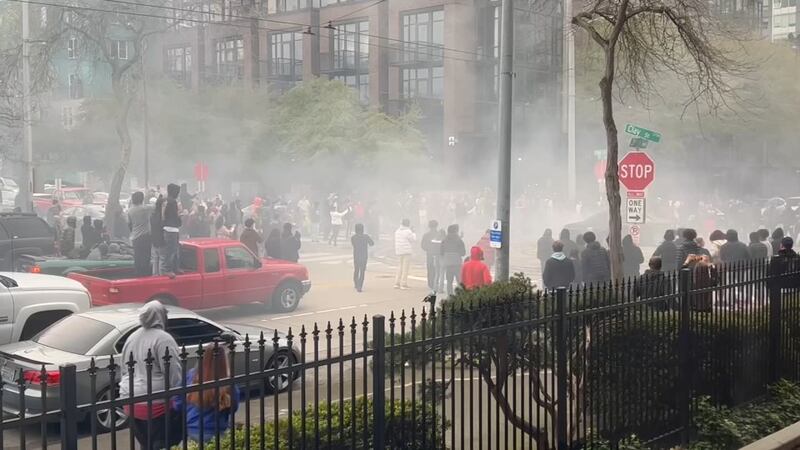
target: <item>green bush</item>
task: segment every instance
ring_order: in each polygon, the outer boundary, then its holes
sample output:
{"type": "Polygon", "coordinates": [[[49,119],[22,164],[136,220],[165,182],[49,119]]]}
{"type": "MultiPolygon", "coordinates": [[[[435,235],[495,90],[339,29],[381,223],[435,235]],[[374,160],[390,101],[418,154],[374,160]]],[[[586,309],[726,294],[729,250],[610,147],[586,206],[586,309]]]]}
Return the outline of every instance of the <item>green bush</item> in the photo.
{"type": "Polygon", "coordinates": [[[696,434],[691,450],[719,450],[738,449],[790,425],[800,421],[800,385],[783,380],[770,387],[768,395],[754,402],[743,405],[737,408],[715,407],[707,396],[695,400],[693,417],[696,434]]]}
{"type": "MultiPolygon", "coordinates": [[[[263,441],[265,448],[272,450],[288,449],[291,435],[293,448],[316,448],[317,436],[319,440],[319,448],[328,450],[348,448],[372,449],[373,429],[372,400],[360,397],[354,401],[334,402],[330,404],[330,413],[327,403],[320,403],[318,410],[318,420],[315,416],[315,409],[311,404],[305,408],[305,436],[303,436],[303,417],[300,411],[294,411],[291,417],[281,417],[278,423],[277,433],[274,421],[268,420],[263,429],[263,441]],[[364,446],[363,437],[366,430],[368,440],[367,447],[364,446]],[[290,419],[292,428],[290,436],[289,429],[290,419]],[[275,447],[276,434],[279,446],[275,447]],[[369,420],[365,429],[364,424],[365,419],[369,420]],[[316,426],[319,430],[319,435],[315,434],[316,426]],[[355,447],[350,446],[355,440],[355,447]]],[[[399,450],[445,450],[441,444],[443,435],[450,425],[447,421],[444,428],[439,414],[431,407],[420,402],[413,403],[396,401],[392,404],[387,401],[386,410],[386,427],[385,432],[387,448],[399,450]]],[[[262,427],[258,425],[247,427],[238,423],[235,432],[235,447],[231,447],[231,432],[226,432],[220,439],[220,450],[245,449],[245,443],[249,433],[250,448],[261,448],[262,440],[262,427]]],[[[199,450],[200,446],[195,442],[189,442],[189,450],[199,450]]]]}

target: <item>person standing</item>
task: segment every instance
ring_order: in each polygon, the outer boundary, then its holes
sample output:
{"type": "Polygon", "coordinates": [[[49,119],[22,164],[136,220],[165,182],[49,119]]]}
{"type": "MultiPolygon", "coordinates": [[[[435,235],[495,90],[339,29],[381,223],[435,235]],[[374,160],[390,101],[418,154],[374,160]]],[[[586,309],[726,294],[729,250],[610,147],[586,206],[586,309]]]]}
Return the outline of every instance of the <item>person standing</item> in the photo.
{"type": "MultiPolygon", "coordinates": [[[[656,298],[665,296],[667,291],[666,277],[663,271],[662,257],[654,256],[648,262],[649,267],[639,279],[638,286],[636,286],[636,295],[643,299],[656,298]]],[[[662,303],[653,304],[653,307],[658,310],[667,310],[669,306],[668,300],[662,303]]]]}
{"type": "Polygon", "coordinates": [[[342,227],[344,223],[344,217],[348,214],[349,210],[339,211],[335,205],[330,212],[330,221],[331,227],[330,232],[329,245],[337,246],[338,236],[342,227]]]}
{"type": "Polygon", "coordinates": [[[428,230],[423,236],[421,246],[426,254],[427,278],[428,286],[431,291],[435,293],[441,284],[439,279],[441,263],[441,246],[442,242],[440,230],[438,228],[438,222],[432,219],[428,224],[428,230]]]}
{"type": "Polygon", "coordinates": [[[636,246],[630,234],[628,234],[622,239],[623,259],[623,272],[625,277],[638,277],[640,274],[640,267],[644,260],[643,254],[640,248],[636,246]]]}
{"type": "Polygon", "coordinates": [[[93,226],[91,216],[88,215],[83,217],[81,229],[81,258],[85,258],[94,247],[96,245],[100,242],[100,236],[93,226]]]}
{"type": "Polygon", "coordinates": [[[794,240],[788,236],[781,239],[779,252],[770,259],[768,270],[769,277],[768,286],[773,289],[794,288],[798,288],[798,276],[787,277],[784,275],[796,273],[800,268],[798,255],[793,249],[794,240]]]}
{"type": "Polygon", "coordinates": [[[477,246],[472,246],[470,254],[470,259],[463,264],[461,272],[461,282],[466,289],[474,289],[490,285],[492,281],[491,273],[488,267],[483,261],[483,250],[477,246]]]}
{"type": "Polygon", "coordinates": [[[151,243],[152,275],[163,275],[162,264],[164,260],[164,244],[165,246],[162,213],[163,211],[164,197],[160,194],[155,202],[155,206],[150,216],[151,243]]]}
{"type": "Polygon", "coordinates": [[[771,245],[773,249],[773,254],[778,255],[781,249],[782,241],[785,235],[783,228],[779,227],[773,231],[771,238],[771,245]]]}
{"type": "Polygon", "coordinates": [[[442,242],[441,250],[442,256],[442,264],[445,278],[446,290],[449,296],[453,294],[453,282],[455,281],[457,285],[461,283],[461,268],[466,251],[464,242],[459,233],[459,225],[453,224],[447,227],[447,233],[442,242]]]}
{"type": "Polygon", "coordinates": [[[73,216],[69,216],[66,221],[66,227],[61,235],[59,248],[61,255],[71,259],[76,257],[75,251],[75,241],[77,222],[76,218],[73,216]]]}
{"type": "Polygon", "coordinates": [[[180,192],[180,187],[174,183],[167,186],[167,198],[163,205],[162,220],[162,226],[164,233],[164,248],[162,258],[161,269],[163,273],[174,274],[179,274],[179,235],[182,222],[181,218],[179,214],[178,199],[180,192]]]}
{"type": "Polygon", "coordinates": [[[281,248],[280,232],[276,229],[272,229],[269,234],[266,240],[265,245],[265,252],[267,257],[275,259],[282,259],[281,248]]]}
{"type": "Polygon", "coordinates": [[[295,263],[299,261],[299,251],[301,247],[301,236],[299,231],[293,231],[293,227],[291,223],[284,223],[281,238],[281,256],[283,260],[290,261],[295,263]]]}
{"type": "Polygon", "coordinates": [[[571,240],[571,235],[569,229],[563,229],[560,233],[559,241],[563,244],[564,248],[564,253],[567,254],[571,253],[571,251],[578,248],[576,243],[571,240]]]}
{"type": "Polygon", "coordinates": [[[769,241],[770,235],[769,231],[764,228],[760,228],[762,229],[757,230],[758,238],[759,236],[759,241],[766,245],[767,251],[767,257],[770,258],[775,254],[771,244],[769,241]]]}
{"type": "Polygon", "coordinates": [[[596,235],[590,231],[584,234],[583,238],[587,245],[580,257],[583,280],[586,283],[597,283],[610,281],[611,277],[610,262],[608,251],[599,244],[596,240],[596,235]]]}
{"type": "Polygon", "coordinates": [[[364,225],[358,222],[355,226],[355,233],[351,238],[351,243],[353,248],[354,268],[354,286],[357,292],[362,292],[369,252],[369,247],[374,245],[372,238],[364,232],[364,225]]]}
{"type": "Polygon", "coordinates": [[[546,289],[554,289],[560,287],[567,287],[574,282],[576,276],[574,262],[565,255],[563,245],[559,240],[552,243],[552,255],[546,261],[543,267],[543,283],[546,289]]]}
{"type": "Polygon", "coordinates": [[[746,245],[738,240],[738,232],[730,228],[726,233],[726,243],[720,247],[719,257],[722,263],[731,263],[743,261],[750,259],[750,256],[747,245],[746,245]]]}
{"type": "Polygon", "coordinates": [[[665,272],[671,272],[677,269],[677,255],[678,249],[675,242],[675,232],[671,229],[667,229],[664,234],[664,240],[656,249],[652,256],[660,258],[662,265],[662,270],[665,272]]]}
{"type": "Polygon", "coordinates": [[[262,236],[254,229],[255,222],[251,217],[245,220],[244,226],[245,227],[240,236],[240,242],[244,245],[257,257],[260,255],[259,246],[263,241],[262,236]]]}
{"type": "Polygon", "coordinates": [[[684,228],[682,232],[683,241],[678,248],[677,255],[675,260],[676,268],[681,268],[685,265],[688,255],[699,255],[697,256],[708,255],[710,258],[710,254],[707,249],[701,247],[697,242],[697,232],[691,228],[684,228]]]}
{"type": "Polygon", "coordinates": [[[769,247],[761,241],[761,237],[759,232],[751,232],[749,236],[750,242],[748,247],[749,254],[751,259],[758,260],[763,260],[769,258],[769,247]]]}
{"type": "Polygon", "coordinates": [[[413,250],[413,245],[417,239],[416,235],[410,227],[410,219],[403,219],[401,225],[395,232],[395,253],[399,260],[394,289],[408,289],[408,278],[413,250]]]}
{"type": "MultiPolygon", "coordinates": [[[[544,232],[542,236],[538,239],[537,244],[537,259],[539,260],[541,269],[543,270],[548,260],[553,253],[553,247],[554,241],[552,235],[552,230],[548,228],[544,232]]],[[[562,245],[562,250],[563,252],[563,243],[562,245]]]]}
{"type": "MultiPolygon", "coordinates": [[[[168,320],[166,306],[155,300],[147,303],[140,309],[139,320],[141,327],[132,333],[126,340],[122,350],[122,368],[130,361],[134,362],[132,370],[123,370],[119,384],[120,398],[143,396],[150,392],[164,391],[168,383],[171,388],[181,387],[182,367],[179,348],[174,338],[166,331],[168,320]]],[[[171,413],[169,426],[163,418],[170,406],[162,396],[148,401],[125,406],[126,414],[132,418],[131,425],[135,438],[144,450],[153,450],[172,447],[182,440],[182,414],[175,412],[171,413]],[[167,441],[167,429],[171,430],[167,441]]]]}
{"type": "Polygon", "coordinates": [[[132,246],[134,251],[134,265],[137,276],[142,277],[152,275],[151,254],[152,242],[150,230],[150,219],[153,209],[149,206],[144,205],[144,193],[136,191],[131,197],[132,206],[128,212],[128,221],[132,246]]]}

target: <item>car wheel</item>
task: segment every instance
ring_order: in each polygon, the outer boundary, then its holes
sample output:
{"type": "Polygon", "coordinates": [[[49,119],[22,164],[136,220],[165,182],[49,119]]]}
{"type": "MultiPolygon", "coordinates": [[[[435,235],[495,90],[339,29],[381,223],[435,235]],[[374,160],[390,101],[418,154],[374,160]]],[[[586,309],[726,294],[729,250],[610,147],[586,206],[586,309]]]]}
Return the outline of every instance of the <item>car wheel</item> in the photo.
{"type": "MultiPolygon", "coordinates": [[[[105,433],[111,430],[112,417],[111,410],[109,409],[99,409],[93,412],[91,420],[94,420],[98,433],[105,433]]],[[[118,430],[125,428],[128,424],[128,417],[124,412],[122,406],[115,408],[115,414],[112,415],[116,420],[115,429],[118,430]]],[[[96,403],[107,402],[111,400],[111,390],[107,387],[99,392],[96,399],[96,403]]],[[[118,394],[115,399],[119,398],[118,394]]]]}
{"type": "Polygon", "coordinates": [[[293,311],[298,307],[300,299],[302,296],[301,286],[295,282],[286,282],[279,285],[273,296],[273,307],[279,312],[289,312],[293,311]]]}
{"type": "MultiPolygon", "coordinates": [[[[299,371],[294,371],[290,373],[283,373],[269,377],[266,381],[267,388],[271,392],[282,392],[288,389],[293,382],[299,377],[299,371]]],[[[282,349],[272,356],[265,366],[265,370],[276,369],[283,369],[287,368],[291,365],[296,364],[296,358],[292,352],[286,349],[282,349]]]]}

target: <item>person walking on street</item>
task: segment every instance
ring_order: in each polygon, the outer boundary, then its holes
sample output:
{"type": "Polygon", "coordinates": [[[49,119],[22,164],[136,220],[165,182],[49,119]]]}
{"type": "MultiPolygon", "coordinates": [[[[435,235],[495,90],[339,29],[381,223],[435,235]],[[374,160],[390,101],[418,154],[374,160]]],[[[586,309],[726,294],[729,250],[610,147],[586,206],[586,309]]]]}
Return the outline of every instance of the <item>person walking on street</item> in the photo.
{"type": "Polygon", "coordinates": [[[453,281],[457,285],[461,283],[461,268],[466,252],[465,244],[459,233],[459,225],[453,224],[447,227],[447,234],[443,240],[441,248],[442,258],[442,264],[445,278],[446,290],[448,295],[453,295],[453,281]]]}
{"type": "Polygon", "coordinates": [[[251,217],[245,220],[244,226],[245,227],[241,234],[239,241],[244,245],[255,255],[259,257],[260,253],[259,248],[263,240],[262,236],[254,229],[255,222],[251,217]]]}
{"type": "Polygon", "coordinates": [[[675,242],[675,232],[671,229],[667,229],[664,234],[664,240],[656,249],[652,256],[660,258],[662,262],[662,270],[665,272],[673,272],[678,268],[677,257],[678,248],[675,242]]]}
{"type": "Polygon", "coordinates": [[[441,233],[438,227],[438,222],[432,219],[428,224],[428,231],[423,236],[421,246],[426,254],[427,278],[428,286],[431,291],[435,293],[441,284],[439,278],[441,271],[441,246],[442,242],[441,233]]]}
{"type": "Polygon", "coordinates": [[[163,259],[161,265],[162,272],[169,274],[178,274],[180,270],[179,259],[179,235],[182,222],[181,218],[179,214],[178,199],[180,192],[180,187],[175,184],[168,184],[167,189],[168,195],[163,207],[162,218],[162,222],[164,234],[164,244],[163,259]]]}
{"type": "Polygon", "coordinates": [[[608,251],[599,244],[596,240],[596,235],[590,231],[584,234],[583,238],[587,245],[581,255],[581,270],[584,283],[597,283],[610,281],[611,277],[610,262],[608,251]]]}
{"type": "Polygon", "coordinates": [[[275,259],[282,259],[281,248],[280,232],[276,229],[272,229],[269,234],[266,240],[265,245],[265,252],[267,257],[275,259]]]}
{"type": "Polygon", "coordinates": [[[567,254],[571,253],[571,251],[578,248],[576,243],[570,239],[570,231],[567,229],[563,229],[560,233],[559,241],[563,244],[564,248],[564,253],[567,254]]]}
{"type": "Polygon", "coordinates": [[[758,260],[766,260],[769,256],[769,251],[771,248],[761,241],[761,237],[759,232],[751,232],[749,236],[750,242],[748,246],[748,251],[751,259],[758,260]]]}
{"type": "Polygon", "coordinates": [[[728,264],[729,263],[744,261],[750,259],[750,256],[747,245],[738,240],[738,232],[730,228],[726,233],[726,238],[727,242],[721,246],[719,255],[721,262],[728,264]]]}
{"type": "MultiPolygon", "coordinates": [[[[541,269],[544,270],[546,263],[553,253],[553,247],[554,241],[552,235],[552,230],[548,228],[544,232],[542,236],[538,239],[537,244],[537,259],[539,260],[541,269]]],[[[563,243],[561,246],[563,252],[563,243]]]]}
{"type": "MultiPolygon", "coordinates": [[[[168,383],[172,389],[182,385],[182,367],[179,348],[173,336],[166,331],[168,319],[166,306],[155,300],[147,303],[140,309],[139,320],[141,326],[127,338],[122,350],[122,367],[126,367],[131,360],[134,364],[132,370],[123,370],[119,385],[119,398],[128,398],[146,395],[150,392],[164,391],[168,383]]],[[[170,424],[166,423],[164,416],[171,407],[162,396],[148,401],[125,406],[125,412],[131,419],[131,428],[142,449],[151,450],[170,448],[182,440],[182,415],[177,412],[170,412],[170,424]],[[170,440],[166,440],[168,428],[170,440]]]]}
{"type": "Polygon", "coordinates": [[[575,268],[572,260],[567,257],[564,252],[564,246],[559,240],[552,243],[552,254],[547,260],[544,265],[543,276],[543,284],[546,289],[554,289],[560,287],[567,287],[575,281],[575,268]]]}
{"type": "Polygon", "coordinates": [[[283,230],[281,236],[281,256],[283,260],[290,261],[295,263],[299,261],[299,251],[301,247],[301,235],[299,231],[293,231],[293,227],[292,224],[287,222],[283,226],[283,230]]]}
{"type": "Polygon", "coordinates": [[[403,219],[401,225],[395,232],[395,254],[399,257],[398,267],[394,289],[408,289],[408,278],[413,250],[413,245],[417,239],[415,234],[411,228],[409,219],[403,219]]]}
{"type": "Polygon", "coordinates": [[[164,247],[165,243],[164,238],[162,215],[164,200],[163,196],[159,195],[156,201],[150,216],[151,247],[152,271],[152,275],[163,275],[162,264],[164,260],[164,247]]]}
{"type": "Polygon", "coordinates": [[[144,205],[144,193],[136,191],[131,197],[132,206],[128,211],[128,219],[131,242],[134,252],[134,264],[136,275],[140,277],[148,276],[152,275],[151,254],[152,242],[150,230],[150,219],[153,209],[148,205],[144,205]]]}
{"type": "Polygon", "coordinates": [[[481,248],[477,246],[473,246],[470,253],[470,257],[468,261],[464,263],[461,272],[461,282],[466,289],[473,289],[490,285],[492,281],[491,273],[487,265],[483,262],[484,254],[481,248]]]}
{"type": "Polygon", "coordinates": [[[338,237],[341,229],[344,223],[344,217],[348,214],[349,210],[338,211],[337,207],[334,205],[330,212],[330,218],[331,228],[330,232],[329,245],[337,246],[338,237]]]}
{"type": "Polygon", "coordinates": [[[354,272],[354,286],[357,292],[362,292],[369,252],[369,247],[374,245],[374,242],[370,236],[364,233],[364,225],[358,222],[355,226],[355,233],[351,238],[351,243],[353,248],[354,272]]]}
{"type": "Polygon", "coordinates": [[[625,277],[638,277],[640,274],[640,267],[644,260],[643,254],[641,250],[633,241],[632,236],[629,234],[622,239],[623,259],[623,272],[625,277]]]}

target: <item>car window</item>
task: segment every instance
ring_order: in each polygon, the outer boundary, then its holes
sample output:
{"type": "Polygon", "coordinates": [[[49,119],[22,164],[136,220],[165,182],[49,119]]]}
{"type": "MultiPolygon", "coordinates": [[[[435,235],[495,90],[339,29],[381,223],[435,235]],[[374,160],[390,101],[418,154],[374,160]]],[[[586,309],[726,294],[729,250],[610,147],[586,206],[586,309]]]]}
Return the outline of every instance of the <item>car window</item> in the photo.
{"type": "Polygon", "coordinates": [[[223,330],[209,323],[199,319],[189,318],[177,318],[168,320],[167,330],[175,339],[179,346],[187,346],[198,345],[212,342],[221,336],[223,330]]]}
{"type": "Polygon", "coordinates": [[[41,219],[37,217],[29,217],[9,217],[2,219],[1,223],[9,235],[19,238],[30,238],[51,237],[53,234],[47,224],[41,219]]]}
{"type": "Polygon", "coordinates": [[[181,246],[180,253],[180,267],[183,272],[197,272],[198,268],[197,257],[197,253],[195,248],[186,246],[181,246]]]}
{"type": "Polygon", "coordinates": [[[226,265],[227,269],[251,269],[257,267],[256,261],[250,252],[240,247],[229,247],[224,249],[226,265]]]}
{"type": "Polygon", "coordinates": [[[41,332],[40,334],[33,338],[33,341],[45,346],[76,354],[84,355],[102,339],[115,329],[112,325],[80,315],[70,315],[41,332]]]}
{"type": "Polygon", "coordinates": [[[217,249],[205,249],[204,252],[204,268],[206,273],[214,273],[220,271],[220,262],[219,253],[217,249]]]}

